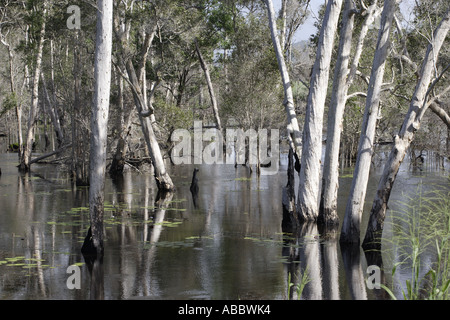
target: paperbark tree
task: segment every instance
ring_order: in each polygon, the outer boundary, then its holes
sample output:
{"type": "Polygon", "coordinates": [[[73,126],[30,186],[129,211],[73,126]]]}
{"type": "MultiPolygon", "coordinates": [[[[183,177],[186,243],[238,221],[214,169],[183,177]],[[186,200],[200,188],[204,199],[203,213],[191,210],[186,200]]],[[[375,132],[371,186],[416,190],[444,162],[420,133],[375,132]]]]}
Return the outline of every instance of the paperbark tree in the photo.
{"type": "Polygon", "coordinates": [[[373,23],[374,17],[378,12],[377,1],[375,1],[367,8],[363,12],[366,16],[356,43],[352,62],[350,63],[350,57],[353,35],[355,8],[353,1],[346,0],[343,14],[339,48],[335,69],[332,93],[328,116],[327,135],[326,147],[323,170],[322,185],[322,191],[319,210],[318,222],[328,224],[339,224],[339,219],[337,212],[337,196],[339,185],[339,155],[344,112],[346,103],[348,99],[348,91],[354,80],[362,53],[365,39],[370,25],[373,23]]]}
{"type": "Polygon", "coordinates": [[[107,129],[109,109],[111,74],[112,31],[113,2],[108,0],[97,0],[97,25],[94,76],[94,97],[92,106],[91,123],[89,178],[90,183],[89,192],[89,203],[90,219],[92,238],[92,246],[98,255],[103,255],[103,225],[104,203],[104,191],[106,170],[107,140],[107,129]]]}
{"type": "Polygon", "coordinates": [[[342,0],[329,0],[325,12],[321,29],[316,57],[312,72],[306,110],[305,123],[303,133],[300,178],[300,183],[298,195],[297,209],[300,221],[317,221],[319,205],[318,206],[319,196],[322,146],[323,114],[328,85],[330,65],[335,35],[342,4],[342,0]]]}
{"type": "Polygon", "coordinates": [[[109,172],[113,178],[119,177],[123,172],[125,164],[125,158],[127,150],[126,145],[126,140],[130,133],[131,129],[132,122],[133,116],[128,112],[125,116],[124,91],[124,82],[122,77],[118,75],[117,79],[118,83],[118,107],[118,116],[116,125],[117,135],[117,144],[115,153],[114,153],[109,172]]]}
{"type": "Polygon", "coordinates": [[[220,119],[217,101],[213,85],[211,79],[209,70],[208,66],[205,61],[199,47],[197,39],[195,39],[196,51],[198,55],[201,67],[204,72],[209,92],[214,116],[216,123],[216,128],[220,131],[222,132],[221,120],[220,119]]]}
{"type": "Polygon", "coordinates": [[[21,157],[19,166],[19,170],[23,172],[28,172],[30,169],[30,164],[34,140],[35,128],[37,113],[38,109],[39,95],[39,82],[42,63],[42,59],[44,44],[46,28],[46,21],[45,23],[47,8],[47,4],[48,3],[44,2],[43,7],[42,19],[42,23],[40,28],[39,37],[34,70],[30,109],[28,119],[28,124],[26,136],[25,145],[23,149],[23,153],[21,157]]]}
{"type": "Polygon", "coordinates": [[[290,134],[290,138],[292,142],[291,148],[292,147],[298,157],[300,157],[301,151],[301,135],[296,115],[293,95],[292,88],[292,84],[290,80],[289,73],[285,62],[284,55],[277,32],[276,19],[272,0],[264,0],[268,11],[269,25],[271,33],[272,42],[274,47],[282,79],[285,97],[284,104],[287,115],[288,130],[290,134]]]}
{"type": "Polygon", "coordinates": [[[436,63],[438,59],[438,55],[449,31],[450,25],[450,9],[448,9],[439,25],[435,30],[427,49],[422,65],[419,78],[413,95],[411,101],[409,109],[399,132],[394,138],[394,143],[380,179],[375,197],[370,214],[369,221],[363,243],[363,247],[365,250],[374,248],[377,249],[381,248],[380,238],[382,234],[388,201],[400,166],[413,139],[416,131],[420,129],[421,121],[425,112],[431,104],[428,100],[430,92],[432,91],[434,86],[441,77],[443,73],[436,75],[433,81],[433,75],[437,69],[436,63]]]}
{"type": "Polygon", "coordinates": [[[381,89],[385,68],[385,63],[388,55],[389,41],[393,18],[396,7],[396,0],[386,0],[384,4],[376,49],[373,62],[362,125],[355,168],[351,187],[341,232],[340,241],[344,243],[359,243],[360,239],[360,226],[370,169],[373,151],[373,146],[379,109],[381,89]]]}
{"type": "Polygon", "coordinates": [[[326,150],[324,162],[322,184],[322,193],[318,217],[318,222],[332,225],[339,223],[339,218],[337,214],[337,196],[339,172],[338,170],[339,162],[339,157],[340,137],[342,129],[342,124],[346,100],[347,90],[347,76],[349,72],[349,58],[351,49],[354,20],[354,11],[355,7],[352,0],[345,0],[340,38],[339,51],[335,68],[332,93],[328,116],[328,124],[326,150]]]}
{"type": "Polygon", "coordinates": [[[45,99],[47,102],[48,108],[47,112],[50,116],[52,124],[53,124],[57,139],[58,143],[58,147],[60,147],[63,141],[64,137],[60,123],[60,120],[58,115],[57,110],[48,92],[46,85],[45,77],[43,73],[41,73],[41,77],[42,83],[45,99]]]}
{"type": "Polygon", "coordinates": [[[160,148],[153,128],[152,121],[153,110],[151,105],[147,105],[146,88],[142,86],[142,81],[138,80],[145,76],[144,68],[148,52],[152,43],[156,28],[149,32],[145,32],[145,39],[144,41],[145,47],[141,52],[137,73],[130,56],[129,47],[126,34],[123,30],[128,29],[120,26],[118,20],[115,25],[115,33],[120,45],[120,51],[117,55],[121,65],[117,69],[123,78],[125,79],[131,90],[140,122],[145,141],[148,148],[154,170],[154,174],[158,189],[163,192],[168,192],[173,191],[175,187],[166,169],[160,148]],[[125,67],[126,73],[121,71],[120,67],[125,67]]]}
{"type": "Polygon", "coordinates": [[[16,116],[17,123],[18,151],[19,163],[21,163],[23,152],[23,144],[22,121],[22,104],[21,99],[25,87],[27,76],[27,65],[25,64],[23,80],[22,85],[20,91],[16,87],[15,75],[14,70],[14,62],[15,54],[14,50],[11,45],[7,40],[6,34],[3,34],[0,29],[0,42],[6,47],[8,51],[9,65],[9,81],[12,100],[15,104],[14,108],[16,116]]]}

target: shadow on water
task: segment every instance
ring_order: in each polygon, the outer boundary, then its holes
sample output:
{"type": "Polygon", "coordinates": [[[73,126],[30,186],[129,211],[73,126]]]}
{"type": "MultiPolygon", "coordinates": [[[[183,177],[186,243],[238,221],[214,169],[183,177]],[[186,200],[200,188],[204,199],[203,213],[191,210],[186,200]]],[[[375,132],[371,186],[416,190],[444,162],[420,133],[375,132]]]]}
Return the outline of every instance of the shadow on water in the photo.
{"type": "MultiPolygon", "coordinates": [[[[22,175],[17,172],[15,154],[0,154],[2,173],[0,180],[0,299],[298,299],[386,299],[383,290],[369,289],[366,284],[368,265],[378,265],[383,272],[384,255],[364,253],[359,247],[344,247],[339,245],[339,229],[323,230],[315,224],[303,224],[298,230],[286,229],[287,224],[283,224],[283,189],[286,185],[286,158],[282,161],[279,174],[270,176],[250,174],[247,167],[229,165],[200,165],[197,172],[194,167],[186,165],[170,167],[170,173],[177,187],[177,192],[163,195],[158,194],[152,173],[125,172],[122,177],[107,180],[105,199],[105,252],[102,258],[83,257],[80,250],[89,227],[88,196],[87,188],[74,188],[67,175],[54,166],[36,164],[31,175],[22,175]],[[66,286],[67,268],[72,265],[80,266],[81,289],[70,289],[66,286]],[[297,290],[305,275],[309,278],[299,297],[297,290]]],[[[340,198],[345,199],[351,179],[341,178],[340,198]]],[[[420,180],[425,181],[440,181],[439,174],[426,176],[422,170],[420,180]]],[[[411,184],[411,176],[401,171],[399,178],[411,184]]],[[[294,181],[294,194],[298,193],[298,181],[294,181]]],[[[381,282],[388,281],[385,273],[381,272],[381,282]]],[[[407,183],[401,183],[401,187],[407,188],[407,183]]]]}

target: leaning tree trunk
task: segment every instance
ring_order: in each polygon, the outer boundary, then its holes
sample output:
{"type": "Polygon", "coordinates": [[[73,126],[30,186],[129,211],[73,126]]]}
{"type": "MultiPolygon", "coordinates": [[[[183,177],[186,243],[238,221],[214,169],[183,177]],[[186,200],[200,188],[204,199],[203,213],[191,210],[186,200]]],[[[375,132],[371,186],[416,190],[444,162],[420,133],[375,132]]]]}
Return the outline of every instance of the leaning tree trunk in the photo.
{"type": "Polygon", "coordinates": [[[296,114],[292,89],[292,84],[290,80],[288,70],[285,62],[284,55],[277,32],[276,20],[272,0],[265,0],[268,11],[269,25],[271,33],[272,42],[274,47],[283,84],[285,97],[284,104],[287,115],[288,130],[292,144],[291,146],[299,159],[301,152],[301,136],[296,114]]]}
{"type": "MultiPolygon", "coordinates": [[[[126,80],[130,87],[138,114],[143,134],[150,156],[154,170],[154,174],[157,186],[160,191],[165,192],[174,191],[175,187],[166,169],[161,151],[153,127],[152,119],[153,113],[151,106],[147,106],[145,96],[147,93],[143,91],[138,78],[145,76],[144,67],[139,68],[137,73],[132,61],[129,57],[128,46],[125,33],[120,31],[118,19],[115,26],[116,36],[120,44],[120,51],[117,56],[122,66],[126,68],[127,75],[118,69],[122,77],[126,80]]],[[[146,35],[145,42],[147,49],[141,52],[141,66],[145,66],[145,62],[153,37],[152,35],[146,35]]]]}
{"type": "Polygon", "coordinates": [[[447,11],[441,22],[434,32],[431,42],[428,47],[422,66],[419,79],[412,97],[409,110],[405,118],[398,135],[394,136],[394,144],[384,168],[378,187],[372,207],[365,237],[363,243],[363,247],[365,250],[374,248],[381,249],[381,243],[380,239],[382,234],[387,205],[399,168],[414,137],[416,131],[419,130],[422,118],[429,105],[427,101],[428,96],[434,85],[439,79],[438,76],[430,87],[430,83],[435,70],[439,52],[445,40],[450,28],[450,10],[447,11]]]}
{"type": "Polygon", "coordinates": [[[104,203],[104,193],[106,166],[107,129],[109,108],[111,75],[112,28],[113,6],[112,1],[106,0],[98,0],[96,45],[94,75],[95,82],[94,87],[94,98],[92,107],[91,124],[90,159],[89,182],[90,180],[89,195],[89,202],[90,220],[92,236],[92,245],[98,255],[102,255],[103,251],[103,225],[104,203]]]}
{"type": "Polygon", "coordinates": [[[197,39],[195,39],[196,50],[199,58],[200,64],[204,72],[210,96],[212,108],[216,123],[216,127],[221,133],[222,131],[221,121],[220,119],[217,101],[215,94],[214,88],[211,80],[210,73],[209,69],[201,53],[198,43],[197,39]]]}
{"type": "Polygon", "coordinates": [[[28,120],[28,125],[25,144],[21,158],[21,161],[19,165],[19,171],[26,172],[30,170],[30,164],[33,146],[34,142],[35,128],[36,119],[37,115],[39,94],[39,81],[42,63],[42,59],[44,43],[45,31],[46,26],[45,22],[46,10],[46,4],[44,1],[44,9],[41,28],[39,36],[38,51],[37,51],[35,67],[33,78],[33,85],[31,99],[31,103],[28,120]]]}
{"type": "Polygon", "coordinates": [[[328,86],[330,65],[335,35],[342,4],[342,0],[328,0],[324,18],[322,24],[316,56],[316,60],[313,67],[310,83],[310,89],[308,97],[302,143],[302,151],[300,177],[300,183],[298,195],[297,209],[300,221],[315,221],[318,216],[318,205],[320,181],[322,146],[323,117],[325,102],[328,86]]]}
{"type": "Polygon", "coordinates": [[[160,148],[154,132],[151,119],[148,115],[147,107],[144,102],[143,95],[140,91],[140,88],[132,62],[129,58],[126,63],[126,67],[129,77],[130,83],[133,87],[132,91],[142,130],[151,158],[154,170],[154,174],[158,189],[163,192],[173,191],[175,187],[166,169],[160,148]]]}
{"type": "Polygon", "coordinates": [[[361,132],[355,169],[347,205],[343,224],[341,232],[340,241],[344,243],[359,243],[360,239],[360,226],[370,169],[373,151],[373,146],[376,129],[376,125],[379,109],[381,90],[389,44],[389,37],[396,5],[396,0],[387,0],[385,1],[381,20],[381,25],[378,36],[378,41],[374,57],[367,96],[366,103],[361,132]]]}
{"type": "Polygon", "coordinates": [[[43,73],[41,73],[41,77],[42,83],[45,99],[47,101],[48,109],[48,113],[50,116],[56,135],[58,144],[58,148],[61,146],[64,138],[62,130],[60,123],[59,116],[58,117],[56,106],[54,106],[54,101],[52,101],[47,90],[45,78],[43,73]]]}
{"type": "Polygon", "coordinates": [[[352,0],[345,0],[345,8],[343,12],[343,19],[340,37],[339,51],[335,68],[331,101],[328,114],[328,121],[326,151],[324,162],[322,182],[322,193],[319,210],[318,222],[330,225],[335,225],[339,223],[339,218],[337,214],[337,197],[339,173],[339,156],[340,138],[342,129],[342,125],[347,93],[348,92],[347,79],[349,71],[349,58],[351,49],[354,20],[354,11],[355,7],[352,0]]]}

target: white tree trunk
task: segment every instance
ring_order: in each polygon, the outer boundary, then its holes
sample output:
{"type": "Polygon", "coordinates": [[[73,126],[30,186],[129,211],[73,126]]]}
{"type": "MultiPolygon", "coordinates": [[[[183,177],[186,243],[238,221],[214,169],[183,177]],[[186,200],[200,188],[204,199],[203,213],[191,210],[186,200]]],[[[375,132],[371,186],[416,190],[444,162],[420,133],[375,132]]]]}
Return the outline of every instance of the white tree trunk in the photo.
{"type": "Polygon", "coordinates": [[[50,116],[57,138],[58,143],[58,147],[60,147],[63,141],[63,134],[59,119],[59,117],[51,99],[47,90],[45,78],[43,73],[41,73],[41,77],[44,93],[44,95],[48,105],[48,110],[47,110],[50,116]]]}
{"type": "Polygon", "coordinates": [[[430,84],[435,70],[439,52],[445,40],[450,28],[450,10],[448,10],[439,25],[434,32],[432,41],[429,45],[422,64],[422,68],[420,74],[415,90],[411,100],[410,107],[399,132],[394,139],[394,144],[384,168],[378,187],[372,207],[363,245],[364,249],[377,248],[381,248],[380,238],[382,234],[387,205],[394,182],[400,166],[404,158],[416,131],[419,130],[422,118],[429,105],[427,100],[430,89],[430,84]]]}
{"type": "Polygon", "coordinates": [[[216,123],[216,128],[220,131],[222,132],[221,120],[220,119],[217,101],[215,94],[214,88],[210,77],[210,72],[208,67],[205,61],[198,45],[198,42],[199,41],[195,40],[196,50],[199,58],[200,64],[204,72],[210,96],[211,103],[216,123]]]}
{"type": "Polygon", "coordinates": [[[346,243],[359,243],[360,239],[360,224],[367,187],[371,163],[376,126],[379,109],[381,90],[389,44],[389,38],[394,14],[396,7],[396,0],[387,0],[385,1],[381,20],[381,25],[378,36],[378,40],[373,62],[366,102],[365,110],[363,119],[356,163],[350,193],[348,200],[343,224],[341,232],[340,241],[346,243]]]}
{"type": "MultiPolygon", "coordinates": [[[[159,190],[163,192],[174,191],[175,187],[166,169],[162,155],[153,127],[156,126],[153,110],[147,106],[144,92],[138,77],[144,77],[145,64],[146,58],[156,31],[155,27],[150,34],[146,34],[144,44],[145,50],[141,50],[141,59],[140,66],[136,72],[135,68],[128,52],[128,37],[125,31],[120,31],[128,29],[119,27],[119,21],[116,21],[115,27],[116,36],[120,44],[120,48],[121,52],[117,55],[120,61],[122,66],[126,66],[127,76],[118,68],[121,75],[128,83],[132,92],[133,97],[140,121],[142,130],[152,162],[156,182],[159,190]]],[[[152,97],[149,98],[151,102],[152,97]]]]}
{"type": "Polygon", "coordinates": [[[291,135],[291,137],[293,144],[293,149],[299,158],[300,157],[301,151],[301,135],[296,115],[292,89],[292,85],[290,81],[288,70],[285,62],[283,49],[282,50],[277,32],[276,20],[272,0],[265,0],[268,11],[269,25],[270,28],[272,41],[274,46],[279,68],[281,75],[284,89],[285,97],[284,103],[287,116],[288,130],[291,135]]]}
{"type": "Polygon", "coordinates": [[[328,116],[327,138],[326,149],[322,180],[322,193],[318,218],[318,222],[330,225],[336,225],[340,222],[337,213],[337,197],[339,173],[339,158],[340,138],[342,130],[342,124],[348,89],[347,82],[347,77],[349,73],[349,58],[351,49],[354,20],[354,11],[355,7],[352,0],[345,0],[345,7],[343,13],[342,26],[340,34],[340,38],[339,51],[335,68],[332,93],[328,116]]]}
{"type": "Polygon", "coordinates": [[[91,131],[90,160],[89,181],[90,185],[89,192],[89,198],[90,218],[92,234],[92,245],[100,255],[103,251],[103,233],[104,193],[106,166],[107,128],[109,108],[111,75],[112,30],[113,5],[112,1],[106,0],[97,0],[97,25],[94,76],[95,80],[94,85],[94,95],[91,118],[91,131]]]}
{"type": "Polygon", "coordinates": [[[129,58],[126,63],[126,66],[129,77],[130,84],[133,88],[133,96],[140,121],[143,133],[151,158],[154,170],[155,179],[159,190],[163,192],[174,191],[175,187],[166,169],[160,148],[153,129],[151,118],[148,116],[143,116],[143,111],[147,110],[134,69],[132,62],[129,58]]]}
{"type": "Polygon", "coordinates": [[[303,132],[301,165],[300,176],[300,182],[297,207],[299,219],[305,221],[309,220],[313,221],[317,219],[318,215],[318,208],[320,180],[322,144],[323,117],[325,101],[327,93],[330,67],[333,45],[342,4],[342,0],[329,0],[326,9],[321,29],[315,63],[313,67],[306,110],[305,124],[303,132]]]}
{"type": "Polygon", "coordinates": [[[34,140],[36,117],[37,116],[39,93],[39,80],[41,71],[45,32],[46,25],[45,23],[47,7],[46,9],[46,3],[44,2],[43,22],[42,23],[39,38],[38,48],[34,73],[33,78],[33,84],[31,98],[31,103],[28,120],[28,127],[27,129],[25,145],[23,149],[23,154],[21,158],[21,162],[19,166],[19,170],[26,172],[30,170],[30,164],[34,140]]]}

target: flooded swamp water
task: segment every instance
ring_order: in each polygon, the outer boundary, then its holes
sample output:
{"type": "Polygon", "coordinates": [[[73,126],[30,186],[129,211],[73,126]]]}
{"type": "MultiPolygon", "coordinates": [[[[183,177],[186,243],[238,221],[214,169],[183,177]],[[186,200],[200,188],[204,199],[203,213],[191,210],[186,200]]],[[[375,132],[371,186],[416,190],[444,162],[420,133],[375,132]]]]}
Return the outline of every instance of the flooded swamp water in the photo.
{"type": "MultiPolygon", "coordinates": [[[[93,277],[80,250],[89,225],[88,200],[88,188],[73,188],[67,174],[54,165],[34,164],[31,174],[23,175],[17,171],[17,153],[0,154],[2,174],[0,178],[0,299],[256,299],[281,299],[298,298],[288,296],[289,281],[295,283],[307,269],[310,280],[303,292],[301,299],[387,299],[387,295],[382,289],[368,289],[366,283],[368,262],[361,248],[341,248],[338,241],[339,235],[331,239],[320,232],[315,224],[305,226],[299,239],[282,231],[282,189],[286,184],[287,161],[284,154],[278,174],[258,177],[255,173],[249,174],[247,167],[228,165],[199,165],[199,194],[195,204],[189,189],[194,166],[182,165],[170,167],[170,174],[177,188],[176,192],[162,204],[156,202],[157,190],[152,174],[128,170],[120,181],[107,180],[105,200],[105,253],[100,268],[100,277],[93,277]],[[66,282],[71,274],[66,271],[72,265],[78,266],[80,271],[80,289],[69,289],[66,282]]],[[[391,209],[396,206],[396,200],[405,200],[405,194],[414,195],[418,186],[431,189],[436,185],[448,187],[449,170],[431,165],[424,165],[422,171],[413,172],[405,161],[399,174],[391,199],[391,209]]],[[[339,213],[342,220],[353,171],[348,170],[341,175],[339,195],[339,213]]],[[[364,237],[369,211],[381,168],[372,171],[361,229],[364,237]]],[[[383,281],[390,281],[388,270],[382,277],[383,281]]],[[[396,258],[383,255],[383,261],[392,261],[396,258]]],[[[401,295],[400,288],[395,293],[401,295]]]]}

